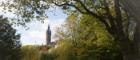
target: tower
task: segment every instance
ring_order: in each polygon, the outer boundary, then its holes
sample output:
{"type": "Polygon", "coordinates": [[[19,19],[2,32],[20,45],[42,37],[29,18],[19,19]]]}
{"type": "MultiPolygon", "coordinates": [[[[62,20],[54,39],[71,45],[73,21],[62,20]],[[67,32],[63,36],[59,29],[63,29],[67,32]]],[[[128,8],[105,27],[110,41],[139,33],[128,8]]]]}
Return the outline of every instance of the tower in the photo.
{"type": "Polygon", "coordinates": [[[46,32],[46,45],[50,45],[51,43],[51,32],[50,25],[48,25],[48,28],[46,32]]]}

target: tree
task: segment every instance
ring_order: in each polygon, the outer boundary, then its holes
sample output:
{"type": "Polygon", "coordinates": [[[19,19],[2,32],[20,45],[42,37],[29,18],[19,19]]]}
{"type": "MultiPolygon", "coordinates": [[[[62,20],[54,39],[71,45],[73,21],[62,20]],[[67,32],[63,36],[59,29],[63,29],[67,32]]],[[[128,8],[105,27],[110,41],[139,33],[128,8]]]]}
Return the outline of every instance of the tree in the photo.
{"type": "MultiPolygon", "coordinates": [[[[103,23],[107,30],[114,38],[116,42],[120,47],[123,54],[124,60],[135,60],[140,59],[138,56],[140,56],[140,53],[138,45],[139,39],[137,36],[139,36],[139,32],[134,34],[134,38],[132,38],[132,41],[129,37],[129,31],[128,33],[129,26],[127,26],[131,23],[128,23],[129,19],[128,20],[128,15],[125,10],[122,6],[123,6],[120,2],[122,1],[118,0],[58,0],[60,1],[56,0],[48,0],[44,1],[44,0],[43,1],[48,3],[48,5],[52,6],[52,4],[56,4],[54,5],[61,7],[65,10],[69,10],[73,12],[77,12],[77,11],[83,14],[87,14],[92,16],[93,17],[97,18],[101,23],[103,23]]],[[[136,2],[138,0],[133,1],[127,0],[129,1],[124,0],[124,4],[126,8],[129,7],[131,7],[135,12],[135,8],[133,8],[134,6],[138,7],[140,7],[136,5],[132,2],[136,2]],[[125,4],[127,3],[132,3],[130,4],[125,4]]],[[[132,17],[133,14],[135,16],[133,17],[139,18],[138,16],[130,11],[132,9],[128,9],[132,17]]],[[[138,31],[140,30],[138,26],[139,25],[137,25],[135,30],[138,31]]],[[[28,4],[24,4],[21,6],[25,7],[28,6],[28,4]]],[[[25,2],[31,2],[34,0],[29,0],[31,1],[23,1],[25,2]]],[[[139,20],[136,20],[137,24],[139,23],[139,20]]],[[[137,13],[139,10],[137,10],[137,8],[135,13],[137,13]]],[[[37,5],[32,5],[29,3],[29,5],[34,6],[35,6],[37,5]]],[[[41,1],[37,0],[36,2],[40,2],[41,1]]],[[[21,0],[20,0],[20,2],[24,2],[21,0]]],[[[136,3],[138,4],[140,3],[136,3]]]]}
{"type": "MultiPolygon", "coordinates": [[[[138,45],[137,40],[134,39],[136,38],[132,38],[132,40],[130,40],[129,35],[128,28],[130,27],[127,25],[131,24],[127,22],[129,21],[127,13],[125,10],[122,6],[121,1],[117,0],[87,0],[89,1],[85,0],[63,0],[59,1],[55,0],[51,0],[51,3],[55,4],[57,6],[65,8],[65,10],[70,10],[72,9],[72,12],[74,10],[75,13],[75,10],[83,14],[87,14],[92,16],[93,17],[97,18],[101,23],[103,23],[107,30],[114,38],[116,42],[120,47],[123,55],[124,60],[136,60],[140,59],[138,56],[140,56],[140,54],[138,53],[140,53],[138,45]],[[75,8],[73,9],[71,8],[75,8]]],[[[134,37],[136,37],[139,35],[136,33],[135,32],[134,37]]],[[[138,26],[136,30],[138,30],[139,27],[138,26]]]]}
{"type": "Polygon", "coordinates": [[[51,53],[53,52],[49,53],[48,51],[43,51],[40,53],[41,57],[40,55],[40,60],[47,60],[45,59],[50,60],[54,60],[55,58],[55,54],[51,53]]]}
{"type": "Polygon", "coordinates": [[[55,49],[55,54],[56,52],[57,58],[55,59],[62,60],[91,60],[95,59],[93,60],[122,60],[122,53],[121,55],[120,50],[117,46],[113,40],[113,39],[108,32],[107,33],[105,29],[102,25],[97,19],[92,17],[89,15],[84,15],[84,14],[80,16],[78,16],[78,15],[74,13],[70,15],[65,22],[64,26],[63,24],[62,26],[62,30],[58,30],[57,28],[58,31],[57,36],[58,34],[59,41],[60,41],[55,49]]]}
{"type": "Polygon", "coordinates": [[[39,55],[40,51],[38,46],[33,46],[27,45],[29,46],[23,46],[21,49],[22,54],[22,58],[19,60],[40,60],[40,56],[39,55]]]}
{"type": "Polygon", "coordinates": [[[0,16],[0,60],[19,60],[21,55],[20,52],[20,41],[19,38],[20,40],[20,35],[17,34],[16,31],[8,21],[7,18],[2,18],[4,17],[0,16]]]}
{"type": "MultiPolygon", "coordinates": [[[[132,24],[136,24],[133,26],[135,30],[133,31],[134,35],[134,42],[136,47],[134,48],[139,48],[140,47],[139,43],[140,45],[140,27],[139,26],[140,22],[139,18],[140,16],[139,9],[140,11],[140,6],[138,2],[140,2],[139,0],[132,0],[134,1],[130,0],[122,0],[121,2],[124,6],[124,7],[128,12],[129,16],[133,17],[131,18],[133,19],[130,19],[134,21],[130,23],[132,24]]],[[[138,57],[137,58],[135,57],[137,60],[139,60],[140,58],[139,59],[140,53],[137,53],[140,52],[140,49],[138,52],[136,50],[137,55],[134,55],[138,57]]]]}

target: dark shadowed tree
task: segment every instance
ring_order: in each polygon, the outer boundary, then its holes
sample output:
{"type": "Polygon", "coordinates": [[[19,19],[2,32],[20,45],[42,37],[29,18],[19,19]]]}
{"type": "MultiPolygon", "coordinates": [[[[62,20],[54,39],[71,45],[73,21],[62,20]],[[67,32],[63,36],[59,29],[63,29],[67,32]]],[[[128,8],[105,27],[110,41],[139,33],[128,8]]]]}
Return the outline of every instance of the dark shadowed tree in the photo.
{"type": "Polygon", "coordinates": [[[138,53],[134,56],[136,56],[135,59],[140,60],[140,56],[139,58],[140,54],[140,50],[138,50],[140,47],[140,26],[139,28],[140,24],[140,11],[139,13],[140,9],[140,3],[139,5],[140,0],[122,0],[121,3],[123,3],[124,8],[128,11],[130,17],[131,16],[133,19],[130,20],[134,22],[131,22],[131,24],[136,24],[133,26],[135,30],[133,31],[134,35],[134,40],[133,40],[135,44],[134,43],[135,48],[137,48],[135,52],[136,53],[138,53]],[[136,57],[137,57],[137,58],[136,59],[136,57]]]}
{"type": "Polygon", "coordinates": [[[19,60],[21,55],[20,54],[20,41],[19,38],[20,40],[20,35],[16,34],[16,31],[8,21],[7,18],[2,18],[4,17],[0,16],[0,60],[19,60]]]}

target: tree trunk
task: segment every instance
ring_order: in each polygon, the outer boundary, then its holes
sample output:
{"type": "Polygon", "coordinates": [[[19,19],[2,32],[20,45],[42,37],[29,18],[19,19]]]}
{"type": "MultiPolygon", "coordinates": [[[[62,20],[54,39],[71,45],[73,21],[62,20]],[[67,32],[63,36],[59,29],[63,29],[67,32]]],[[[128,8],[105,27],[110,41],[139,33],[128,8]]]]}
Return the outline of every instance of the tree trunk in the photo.
{"type": "MultiPolygon", "coordinates": [[[[127,58],[129,58],[124,60],[140,60],[140,50],[139,52],[140,46],[139,48],[140,44],[140,0],[122,0],[122,2],[124,6],[124,8],[128,11],[129,15],[135,19],[136,25],[134,36],[134,39],[130,46],[131,46],[131,55],[126,57],[127,58]]],[[[129,54],[128,53],[128,55],[129,55],[129,54]]]]}
{"type": "Polygon", "coordinates": [[[118,43],[119,46],[123,55],[123,60],[140,60],[139,52],[138,49],[138,45],[134,43],[136,42],[131,42],[130,43],[129,38],[126,37],[120,33],[120,35],[117,35],[119,36],[115,38],[118,43]]]}
{"type": "Polygon", "coordinates": [[[134,49],[135,49],[134,52],[136,60],[140,60],[140,24],[139,26],[140,22],[138,19],[136,23],[137,24],[135,30],[134,34],[134,38],[132,46],[134,46],[133,50],[134,49]]]}

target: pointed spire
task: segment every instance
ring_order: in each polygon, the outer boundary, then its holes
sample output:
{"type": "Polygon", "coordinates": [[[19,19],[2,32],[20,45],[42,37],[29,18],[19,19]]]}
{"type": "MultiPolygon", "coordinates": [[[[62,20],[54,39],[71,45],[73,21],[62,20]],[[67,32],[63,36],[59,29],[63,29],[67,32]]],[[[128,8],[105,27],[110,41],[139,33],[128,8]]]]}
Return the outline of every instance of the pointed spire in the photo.
{"type": "Polygon", "coordinates": [[[50,32],[51,32],[50,25],[51,24],[48,24],[48,28],[47,31],[50,32]]]}
{"type": "Polygon", "coordinates": [[[51,42],[51,32],[50,25],[48,23],[48,28],[46,32],[46,43],[48,46],[51,42]]]}
{"type": "Polygon", "coordinates": [[[48,24],[48,31],[50,28],[50,24],[48,24]]]}

